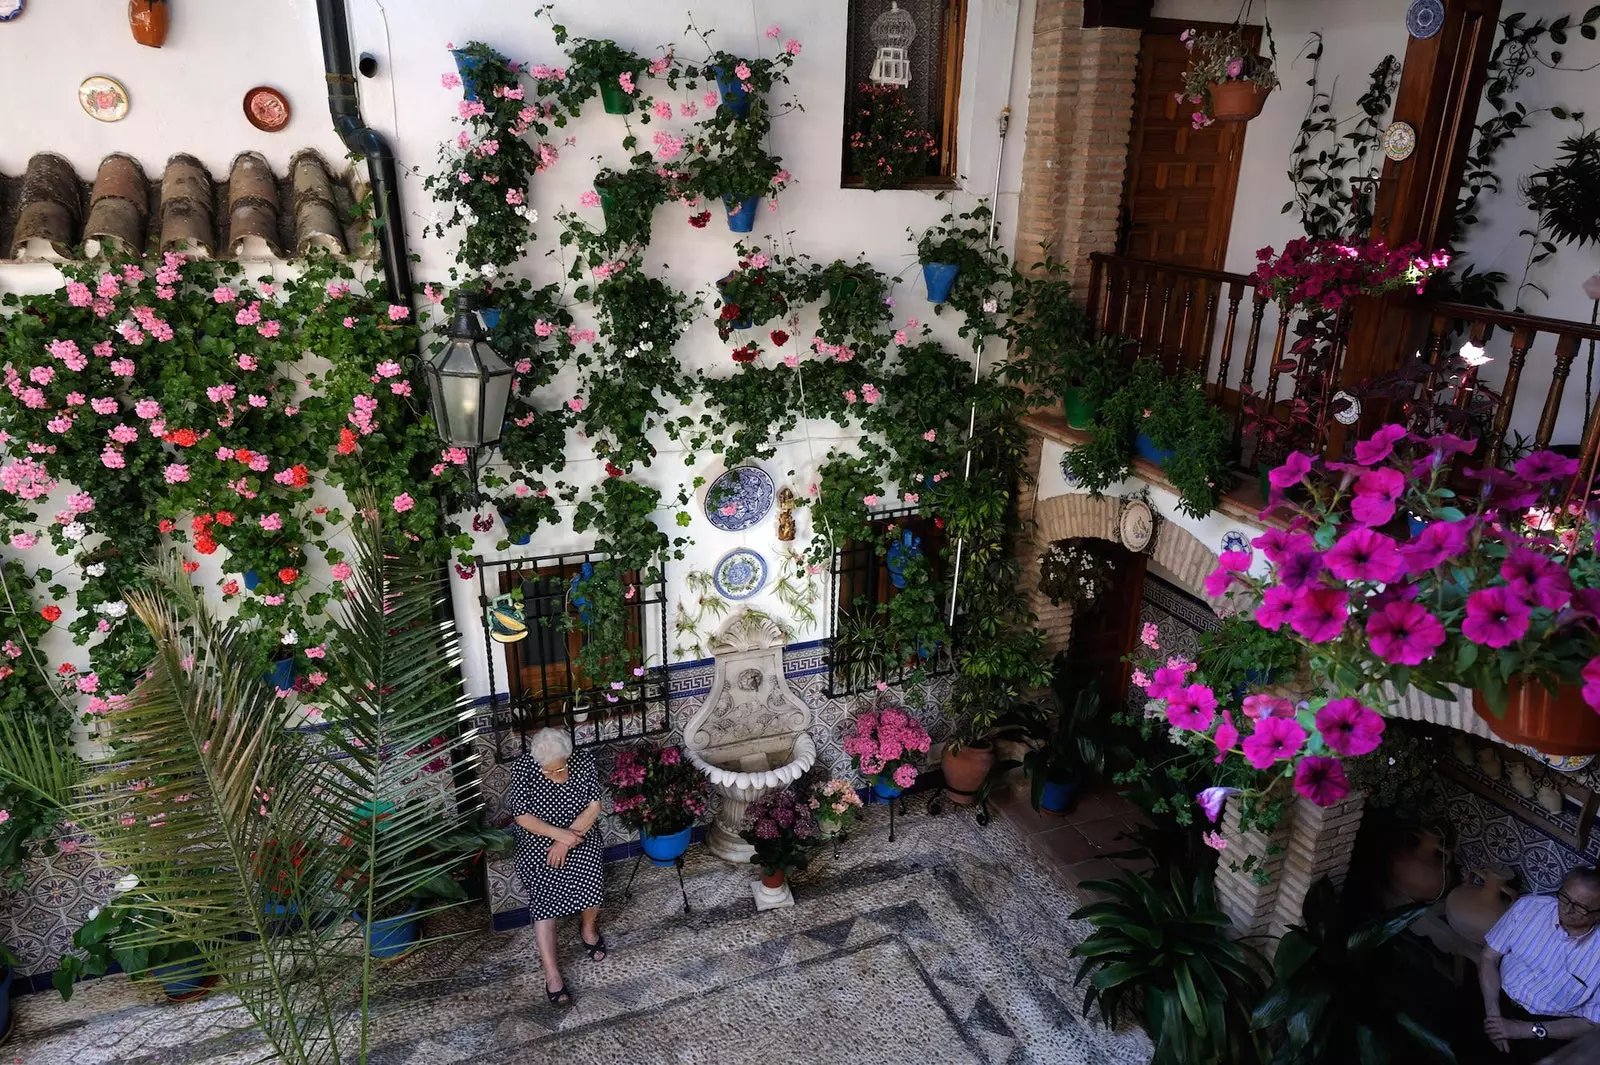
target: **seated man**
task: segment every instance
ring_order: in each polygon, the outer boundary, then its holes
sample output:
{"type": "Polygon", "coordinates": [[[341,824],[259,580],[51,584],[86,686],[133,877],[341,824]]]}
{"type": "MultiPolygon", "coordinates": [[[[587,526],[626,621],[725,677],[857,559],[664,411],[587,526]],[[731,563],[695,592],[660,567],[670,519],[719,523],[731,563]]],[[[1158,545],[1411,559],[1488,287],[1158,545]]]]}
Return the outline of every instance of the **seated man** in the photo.
{"type": "Polygon", "coordinates": [[[1518,1058],[1534,1061],[1553,1051],[1548,1042],[1570,1040],[1600,1027],[1600,935],[1594,928],[1600,921],[1600,870],[1580,868],[1569,872],[1556,896],[1524,896],[1488,932],[1478,971],[1486,1014],[1484,1029],[1492,1044],[1503,1053],[1510,1053],[1513,1041],[1531,1041],[1518,1046],[1518,1058]]]}

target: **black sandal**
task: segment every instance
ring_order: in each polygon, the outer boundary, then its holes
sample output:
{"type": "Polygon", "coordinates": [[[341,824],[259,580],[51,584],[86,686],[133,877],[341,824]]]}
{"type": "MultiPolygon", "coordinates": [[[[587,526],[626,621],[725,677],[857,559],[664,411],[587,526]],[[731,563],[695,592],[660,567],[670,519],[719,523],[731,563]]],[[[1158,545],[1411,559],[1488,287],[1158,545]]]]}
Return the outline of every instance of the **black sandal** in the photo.
{"type": "Polygon", "coordinates": [[[592,961],[603,961],[605,956],[609,955],[609,948],[602,933],[593,945],[584,939],[580,930],[580,941],[592,961]]]}
{"type": "Polygon", "coordinates": [[[550,1005],[561,1007],[570,1007],[575,1002],[569,989],[564,986],[562,988],[552,991],[547,990],[547,997],[550,1005]]]}

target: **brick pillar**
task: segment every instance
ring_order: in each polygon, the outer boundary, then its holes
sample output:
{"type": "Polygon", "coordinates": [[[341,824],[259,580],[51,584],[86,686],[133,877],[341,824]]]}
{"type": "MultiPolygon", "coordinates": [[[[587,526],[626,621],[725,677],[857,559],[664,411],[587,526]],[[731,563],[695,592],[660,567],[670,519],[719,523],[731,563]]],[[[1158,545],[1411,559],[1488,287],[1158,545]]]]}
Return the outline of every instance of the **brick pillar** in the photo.
{"type": "Polygon", "coordinates": [[[1066,649],[1070,641],[1073,611],[1070,604],[1055,605],[1038,589],[1039,555],[1054,536],[1048,531],[1041,530],[1037,517],[1037,480],[1042,474],[1043,438],[1035,432],[1030,432],[1027,455],[1023,467],[1029,477],[1019,485],[1017,511],[1020,522],[1019,533],[1013,538],[1013,550],[1021,568],[1020,589],[1036,618],[1036,627],[1046,634],[1045,652],[1051,655],[1066,649]]]}
{"type": "Polygon", "coordinates": [[[1358,793],[1331,807],[1320,807],[1301,797],[1288,807],[1280,823],[1269,833],[1240,831],[1240,805],[1235,799],[1228,802],[1221,829],[1228,843],[1214,875],[1220,909],[1228,915],[1240,937],[1261,936],[1269,938],[1260,944],[1270,957],[1277,939],[1291,926],[1301,922],[1304,900],[1312,884],[1325,876],[1340,887],[1347,873],[1364,807],[1364,795],[1358,793]],[[1257,859],[1249,872],[1235,869],[1251,856],[1257,859]],[[1259,883],[1255,873],[1258,869],[1266,872],[1266,883],[1259,883]]]}
{"type": "Polygon", "coordinates": [[[1109,27],[1083,29],[1083,0],[1039,0],[1034,21],[1029,106],[1015,257],[1024,268],[1042,261],[1041,243],[1069,268],[1069,277],[1080,294],[1086,290],[1090,251],[1114,251],[1128,145],[1132,125],[1141,31],[1109,27]]]}

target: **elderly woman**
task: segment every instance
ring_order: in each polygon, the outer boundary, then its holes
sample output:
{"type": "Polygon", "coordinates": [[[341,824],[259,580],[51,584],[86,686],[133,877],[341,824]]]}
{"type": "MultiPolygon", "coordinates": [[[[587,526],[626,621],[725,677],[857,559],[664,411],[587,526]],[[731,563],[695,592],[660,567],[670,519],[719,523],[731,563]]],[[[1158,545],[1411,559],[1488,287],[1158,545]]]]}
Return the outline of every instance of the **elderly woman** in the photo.
{"type": "Polygon", "coordinates": [[[557,959],[556,920],[581,912],[581,942],[592,960],[603,961],[608,947],[597,928],[597,918],[604,899],[602,850],[595,825],[600,813],[600,786],[593,756],[586,752],[574,753],[569,735],[555,728],[543,728],[529,736],[525,754],[513,764],[507,802],[517,824],[515,863],[526,889],[551,1005],[570,1006],[574,999],[562,976],[557,959]]]}

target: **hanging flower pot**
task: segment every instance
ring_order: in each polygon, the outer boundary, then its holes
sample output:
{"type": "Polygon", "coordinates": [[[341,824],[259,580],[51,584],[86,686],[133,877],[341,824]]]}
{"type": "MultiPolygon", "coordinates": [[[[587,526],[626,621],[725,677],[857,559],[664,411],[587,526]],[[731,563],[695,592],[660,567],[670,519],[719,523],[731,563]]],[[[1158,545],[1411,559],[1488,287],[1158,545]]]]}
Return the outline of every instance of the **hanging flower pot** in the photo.
{"type": "Polygon", "coordinates": [[[137,43],[154,48],[161,48],[168,35],[170,14],[167,0],[130,0],[128,14],[133,36],[137,43]]]}
{"type": "Polygon", "coordinates": [[[686,828],[678,832],[663,836],[656,836],[643,829],[640,833],[641,848],[652,863],[659,867],[671,867],[686,852],[690,842],[692,828],[686,828]]]}
{"type": "Polygon", "coordinates": [[[1553,694],[1538,679],[1518,676],[1507,682],[1507,705],[1503,716],[1498,717],[1476,689],[1473,693],[1473,709],[1500,739],[1508,743],[1530,746],[1543,753],[1555,755],[1586,755],[1600,753],[1600,716],[1582,699],[1582,689],[1576,685],[1560,685],[1553,694]]]}
{"type": "Polygon", "coordinates": [[[1209,115],[1213,123],[1238,123],[1247,122],[1260,115],[1271,90],[1247,79],[1241,79],[1210,84],[1209,89],[1211,104],[1209,115]]]}
{"type": "Polygon", "coordinates": [[[1063,396],[1063,406],[1065,418],[1069,427],[1076,430],[1086,430],[1091,427],[1098,412],[1099,404],[1093,401],[1086,389],[1074,385],[1065,389],[1063,396]]]}
{"type": "Polygon", "coordinates": [[[910,530],[903,530],[900,537],[890,545],[886,553],[885,565],[893,588],[904,589],[907,585],[907,580],[904,572],[907,565],[913,560],[921,556],[920,538],[914,536],[910,530]]]}
{"type": "Polygon", "coordinates": [[[476,55],[464,50],[457,49],[450,51],[462,81],[464,100],[475,101],[479,99],[476,83],[478,79],[478,72],[482,65],[491,58],[502,62],[506,61],[506,57],[494,52],[484,55],[476,55]]]}
{"type": "Polygon", "coordinates": [[[246,590],[252,591],[256,589],[260,583],[260,579],[259,575],[255,569],[248,569],[242,575],[243,583],[246,590]]]}
{"type": "MultiPolygon", "coordinates": [[[[734,330],[745,330],[753,327],[754,321],[753,312],[744,312],[730,319],[725,319],[728,328],[734,330]]],[[[734,272],[731,271],[718,280],[717,285],[719,293],[723,291],[728,281],[734,276],[734,272]]],[[[725,295],[723,305],[728,306],[725,295]]]]}
{"type": "Polygon", "coordinates": [[[152,968],[151,976],[160,983],[168,999],[175,1002],[189,1001],[204,996],[216,981],[216,977],[206,972],[203,958],[193,957],[186,960],[152,968]]]}
{"type": "Polygon", "coordinates": [[[531,533],[518,535],[512,531],[512,520],[505,514],[502,511],[499,515],[503,525],[506,527],[508,537],[513,544],[521,546],[531,543],[531,533]]]}
{"type": "Polygon", "coordinates": [[[713,67],[723,105],[727,107],[736,119],[744,120],[748,117],[750,102],[749,96],[740,80],[722,66],[713,67]]]}
{"type": "Polygon", "coordinates": [[[600,83],[599,88],[602,104],[605,113],[615,115],[623,115],[631,113],[634,109],[633,97],[623,90],[622,85],[613,78],[600,83]]]}
{"type": "Polygon", "coordinates": [[[858,291],[861,281],[859,276],[851,274],[845,276],[830,284],[828,290],[829,306],[835,306],[854,295],[858,291]]]}
{"type": "Polygon", "coordinates": [[[949,297],[959,272],[959,265],[947,263],[924,263],[922,266],[925,284],[929,301],[935,304],[944,304],[949,297]]]}
{"type": "Polygon", "coordinates": [[[1135,438],[1134,451],[1137,456],[1159,466],[1171,459],[1175,453],[1173,450],[1159,447],[1152,438],[1143,433],[1138,433],[1135,438]]]}
{"type": "Polygon", "coordinates": [[[501,319],[502,311],[498,308],[484,307],[477,312],[486,332],[493,332],[497,329],[501,319]]]}
{"type": "Polygon", "coordinates": [[[737,233],[748,233],[753,230],[756,211],[761,202],[761,196],[753,196],[738,200],[731,196],[723,196],[730,231],[737,233]]]}
{"type": "Polygon", "coordinates": [[[279,652],[283,657],[275,659],[265,678],[279,691],[288,691],[293,689],[295,676],[295,661],[292,652],[279,652]]]}

